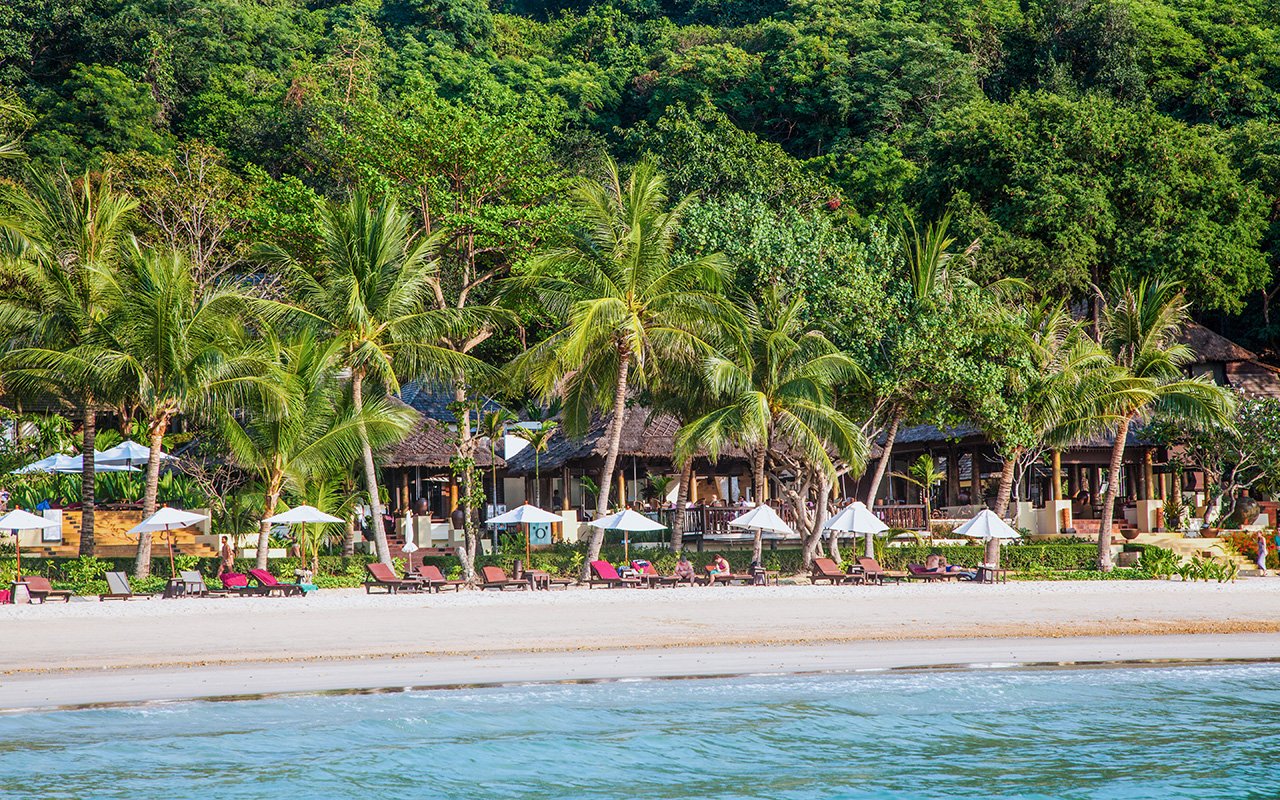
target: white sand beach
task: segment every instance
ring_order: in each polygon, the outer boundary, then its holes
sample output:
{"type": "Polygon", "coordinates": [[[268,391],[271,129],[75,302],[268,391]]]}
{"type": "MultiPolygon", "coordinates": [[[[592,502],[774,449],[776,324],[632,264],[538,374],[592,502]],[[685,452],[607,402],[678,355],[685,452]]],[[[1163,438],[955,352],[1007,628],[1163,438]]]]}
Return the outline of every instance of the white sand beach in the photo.
{"type": "Polygon", "coordinates": [[[7,645],[0,654],[0,709],[213,697],[242,694],[531,681],[645,678],[747,673],[1164,659],[1280,659],[1280,579],[1253,579],[1230,584],[1148,581],[830,587],[704,588],[369,596],[358,590],[328,590],[304,599],[234,598],[0,606],[0,633],[7,645]]]}

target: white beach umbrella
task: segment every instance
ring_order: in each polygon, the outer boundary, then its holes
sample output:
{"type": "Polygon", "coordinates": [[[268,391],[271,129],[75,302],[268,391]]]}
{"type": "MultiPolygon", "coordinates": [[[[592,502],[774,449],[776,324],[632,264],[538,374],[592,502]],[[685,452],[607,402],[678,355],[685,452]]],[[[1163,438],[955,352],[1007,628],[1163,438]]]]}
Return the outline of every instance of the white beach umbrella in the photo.
{"type": "Polygon", "coordinates": [[[762,504],[728,522],[729,527],[785,534],[794,534],[792,528],[767,504],[762,504]]]}
{"type": "Polygon", "coordinates": [[[606,530],[620,530],[628,533],[624,540],[624,558],[629,561],[629,532],[636,532],[664,530],[668,527],[629,508],[614,514],[590,521],[588,525],[606,530]]]}
{"type": "Polygon", "coordinates": [[[829,520],[823,527],[827,530],[850,533],[869,534],[881,533],[890,529],[887,525],[870,511],[862,501],[855,501],[829,520]]]}
{"type": "MultiPolygon", "coordinates": [[[[562,517],[526,503],[518,507],[486,521],[486,525],[511,524],[542,524],[562,522],[562,517]]],[[[526,566],[530,559],[531,543],[528,528],[526,528],[526,566]]]]}
{"type": "Polygon", "coordinates": [[[267,517],[264,521],[273,524],[284,524],[288,525],[318,523],[339,523],[343,521],[341,518],[325,513],[310,505],[300,505],[286,511],[267,517]]]}
{"type": "Polygon", "coordinates": [[[402,552],[407,556],[405,569],[407,578],[412,576],[412,553],[416,552],[419,548],[415,541],[415,534],[412,515],[407,514],[404,518],[403,527],[404,543],[401,548],[402,552]]]}
{"type": "MultiPolygon", "coordinates": [[[[84,471],[84,455],[77,455],[56,466],[50,471],[61,473],[79,473],[84,471]]],[[[139,472],[138,468],[121,464],[110,464],[100,463],[99,460],[103,454],[95,450],[95,472],[139,472]]]]}
{"type": "Polygon", "coordinates": [[[548,523],[562,522],[562,516],[544,510],[528,503],[526,503],[518,507],[495,517],[486,520],[486,525],[511,524],[548,523]]]}
{"type": "MultiPolygon", "coordinates": [[[[96,458],[96,463],[131,466],[149,461],[150,451],[148,447],[130,440],[126,440],[117,445],[99,453],[96,458]]],[[[161,451],[160,460],[166,460],[173,457],[161,451]]]]}
{"type": "Polygon", "coordinates": [[[146,532],[171,532],[167,538],[171,566],[171,577],[176,576],[174,561],[172,531],[189,527],[209,519],[209,516],[172,508],[166,506],[160,509],[129,530],[128,534],[138,534],[146,532]]]}
{"type": "Polygon", "coordinates": [[[990,509],[983,509],[978,514],[955,529],[954,534],[985,540],[996,539],[1013,539],[1020,538],[1021,534],[1006,523],[990,509]]]}
{"type": "Polygon", "coordinates": [[[0,517],[0,531],[7,531],[15,537],[16,566],[18,579],[22,578],[20,545],[17,538],[20,531],[25,530],[44,529],[60,527],[62,522],[35,515],[20,509],[15,509],[0,517]]]}
{"type": "Polygon", "coordinates": [[[55,472],[58,468],[67,466],[71,461],[71,457],[60,453],[56,453],[11,471],[10,474],[22,474],[47,473],[55,472]]]}

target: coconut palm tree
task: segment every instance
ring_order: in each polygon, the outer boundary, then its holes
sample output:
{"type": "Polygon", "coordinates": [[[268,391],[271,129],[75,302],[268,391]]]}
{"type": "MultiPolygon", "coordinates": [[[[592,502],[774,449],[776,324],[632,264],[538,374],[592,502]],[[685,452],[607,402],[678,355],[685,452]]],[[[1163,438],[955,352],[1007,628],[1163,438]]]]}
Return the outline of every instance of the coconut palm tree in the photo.
{"type": "MultiPolygon", "coordinates": [[[[346,476],[344,471],[330,471],[322,466],[317,469],[292,472],[286,479],[287,495],[298,504],[311,505],[320,511],[345,520],[350,518],[356,504],[356,496],[345,490],[346,476]]],[[[304,563],[310,557],[310,567],[313,572],[319,572],[318,558],[320,547],[343,541],[346,533],[344,523],[303,524],[298,531],[304,563]]]]}
{"type": "Polygon", "coordinates": [[[396,394],[400,378],[420,378],[439,385],[455,383],[472,374],[489,372],[482,363],[441,343],[491,319],[481,310],[425,310],[437,269],[432,254],[439,240],[415,228],[412,218],[393,203],[375,205],[366,193],[356,192],[346,203],[330,203],[320,210],[320,255],[315,260],[298,260],[282,248],[266,245],[257,250],[260,259],[285,269],[298,302],[295,306],[267,301],[260,304],[266,311],[283,315],[300,314],[307,322],[343,348],[343,364],[349,371],[356,423],[362,440],[361,452],[378,556],[383,563],[392,563],[383,522],[383,509],[371,438],[363,429],[366,388],[371,384],[396,394]]]}
{"type": "Polygon", "coordinates": [[[497,442],[504,438],[509,425],[517,421],[516,415],[504,408],[499,407],[493,411],[483,412],[477,423],[477,435],[488,440],[491,469],[492,501],[496,509],[498,494],[496,456],[497,442]]]}
{"type": "Polygon", "coordinates": [[[534,454],[535,466],[535,480],[534,485],[535,505],[541,507],[540,490],[540,455],[548,449],[551,439],[558,427],[558,423],[551,421],[545,421],[537,428],[531,428],[520,426],[514,428],[513,433],[518,437],[527,441],[534,454]]]}
{"type": "Polygon", "coordinates": [[[287,482],[303,483],[306,476],[319,471],[338,471],[359,459],[365,446],[381,447],[399,440],[411,429],[416,417],[412,411],[378,398],[359,407],[344,400],[338,369],[346,354],[345,345],[339,340],[317,340],[312,332],[303,331],[287,341],[272,340],[267,343],[277,361],[280,384],[287,397],[281,407],[274,403],[252,403],[247,414],[235,414],[225,408],[218,411],[222,435],[232,460],[262,483],[264,497],[257,552],[258,568],[266,568],[270,525],[264,519],[274,514],[287,482]]]}
{"type": "MultiPolygon", "coordinates": [[[[727,444],[738,443],[751,450],[756,501],[763,502],[766,462],[775,448],[795,453],[802,463],[833,480],[836,472],[831,453],[852,464],[864,464],[868,445],[857,425],[835,407],[835,388],[865,378],[855,362],[804,321],[804,299],[799,295],[790,298],[777,286],[767,288],[759,302],[747,300],[745,344],[729,353],[710,356],[703,367],[706,380],[719,405],[682,428],[677,435],[675,454],[678,462],[703,449],[714,459],[727,444]]],[[[753,556],[758,560],[763,549],[760,532],[756,533],[753,556]]]]}
{"type": "MultiPolygon", "coordinates": [[[[238,318],[244,297],[227,289],[201,289],[188,259],[178,251],[145,250],[133,245],[121,268],[113,274],[111,311],[99,331],[99,366],[124,387],[147,419],[146,436],[150,448],[143,495],[144,517],[156,510],[162,442],[175,415],[207,410],[215,403],[245,402],[250,392],[257,392],[262,401],[279,401],[282,393],[270,360],[245,338],[243,325],[238,318]]],[[[134,572],[139,579],[149,576],[151,563],[151,534],[144,533],[139,536],[134,572]]]]}
{"type": "Polygon", "coordinates": [[[80,554],[94,554],[94,510],[96,414],[121,388],[99,369],[97,338],[109,308],[111,277],[124,254],[136,201],[113,190],[109,171],[75,178],[64,169],[29,171],[25,190],[9,185],[0,188],[0,208],[8,208],[8,216],[0,220],[0,260],[9,263],[11,284],[17,289],[0,296],[0,329],[16,343],[1,363],[9,385],[32,387],[51,392],[81,414],[84,467],[82,472],[80,554]]]}
{"type": "Polygon", "coordinates": [[[926,535],[932,538],[932,491],[935,486],[946,479],[946,473],[938,467],[931,455],[922,453],[911,465],[905,473],[894,472],[893,476],[903,480],[919,489],[922,504],[924,508],[924,523],[926,535]]]}
{"type": "Polygon", "coordinates": [[[1111,379],[1106,394],[1098,401],[1102,413],[1112,422],[1114,436],[1098,540],[1098,568],[1103,571],[1111,570],[1111,529],[1125,445],[1131,425],[1154,414],[1167,415],[1192,426],[1231,425],[1236,401],[1233,393],[1203,377],[1187,378],[1186,367],[1195,359],[1193,350],[1179,340],[1189,320],[1188,303],[1177,284],[1144,280],[1135,285],[1122,287],[1104,310],[1101,322],[1101,344],[1110,362],[1111,379]]]}
{"type": "MultiPolygon", "coordinates": [[[[585,434],[594,414],[609,414],[605,456],[598,483],[597,513],[603,515],[607,510],[630,389],[643,387],[662,370],[672,370],[680,360],[693,365],[704,351],[701,333],[721,327],[733,327],[738,316],[720,293],[729,272],[728,261],[719,253],[686,260],[674,257],[676,237],[692,195],[670,204],[665,178],[650,161],[639,163],[624,183],[614,162],[608,160],[602,182],[579,182],[574,197],[584,223],[570,244],[543,253],[524,276],[508,283],[515,289],[534,288],[546,308],[568,321],[565,327],[518,358],[512,368],[544,397],[563,393],[565,431],[573,436],[585,434]]],[[[587,561],[597,558],[603,541],[603,530],[593,529],[587,561]]]]}

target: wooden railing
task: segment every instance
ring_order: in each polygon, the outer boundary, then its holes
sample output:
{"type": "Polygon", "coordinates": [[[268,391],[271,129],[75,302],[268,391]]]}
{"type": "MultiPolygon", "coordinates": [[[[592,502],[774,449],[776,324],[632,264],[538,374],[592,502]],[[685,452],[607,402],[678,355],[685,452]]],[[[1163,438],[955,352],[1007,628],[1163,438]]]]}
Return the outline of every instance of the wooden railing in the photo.
{"type": "Polygon", "coordinates": [[[874,508],[875,515],[891,528],[911,530],[923,530],[925,526],[924,505],[879,505],[874,508]]]}

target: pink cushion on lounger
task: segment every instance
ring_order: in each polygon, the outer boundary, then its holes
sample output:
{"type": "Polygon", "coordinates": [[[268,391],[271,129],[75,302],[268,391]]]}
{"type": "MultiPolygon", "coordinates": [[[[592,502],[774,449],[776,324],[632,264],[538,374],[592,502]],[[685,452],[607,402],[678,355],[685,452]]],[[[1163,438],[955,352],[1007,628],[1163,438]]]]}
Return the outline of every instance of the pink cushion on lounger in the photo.
{"type": "Polygon", "coordinates": [[[249,571],[249,575],[255,579],[263,586],[274,586],[279,583],[274,576],[265,570],[255,569],[249,571]]]}
{"type": "Polygon", "coordinates": [[[621,580],[614,566],[608,562],[603,560],[591,561],[591,566],[596,572],[600,579],[608,581],[613,580],[621,580]]]}
{"type": "Polygon", "coordinates": [[[239,573],[224,573],[221,577],[221,581],[224,588],[243,588],[248,586],[248,579],[246,575],[239,573]]]}

